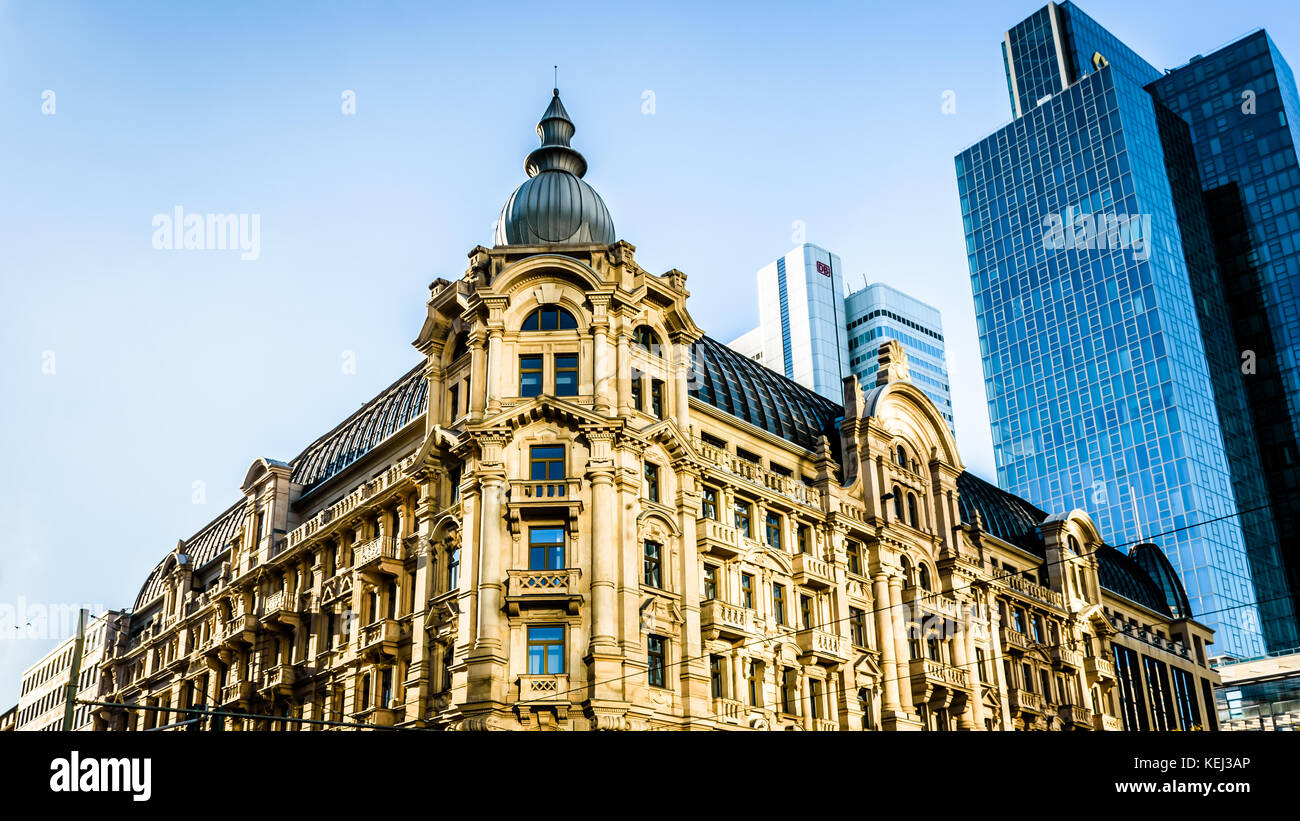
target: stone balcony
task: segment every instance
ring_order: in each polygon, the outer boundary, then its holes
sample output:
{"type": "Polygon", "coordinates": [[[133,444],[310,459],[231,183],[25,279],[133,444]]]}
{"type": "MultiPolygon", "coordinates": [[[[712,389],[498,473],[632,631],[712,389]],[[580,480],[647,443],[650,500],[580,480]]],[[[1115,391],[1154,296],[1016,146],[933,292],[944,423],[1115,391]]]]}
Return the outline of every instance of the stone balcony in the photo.
{"type": "Polygon", "coordinates": [[[1007,627],[1002,627],[1000,630],[1000,638],[1003,649],[1007,651],[1024,651],[1030,646],[1031,640],[1029,636],[1007,627]]]}
{"type": "Polygon", "coordinates": [[[241,681],[223,686],[221,690],[221,706],[229,708],[247,708],[252,700],[254,692],[254,684],[249,681],[241,681]]]}
{"type": "Polygon", "coordinates": [[[797,631],[795,640],[800,652],[800,660],[804,663],[813,663],[831,666],[846,663],[849,655],[847,639],[833,633],[814,628],[797,631]]]}
{"type": "Polygon", "coordinates": [[[509,497],[505,507],[506,517],[510,524],[512,533],[517,536],[523,534],[521,523],[526,516],[538,515],[551,517],[562,515],[567,521],[571,532],[576,532],[579,514],[583,508],[582,480],[577,478],[542,480],[512,480],[509,484],[509,497]]]}
{"type": "Polygon", "coordinates": [[[838,722],[832,720],[822,719],[813,719],[812,726],[813,731],[822,732],[836,732],[840,730],[838,722]]]}
{"type": "Polygon", "coordinates": [[[753,632],[752,619],[752,611],[744,607],[733,605],[715,599],[702,602],[700,609],[701,632],[707,637],[714,637],[726,640],[740,640],[753,632]]]}
{"type": "Polygon", "coordinates": [[[570,615],[577,615],[583,601],[580,584],[581,571],[578,567],[554,570],[509,570],[506,597],[506,607],[511,616],[518,616],[522,608],[535,607],[546,607],[563,609],[570,615]]]}
{"type": "Polygon", "coordinates": [[[713,710],[716,716],[725,724],[736,726],[741,726],[748,709],[742,702],[733,699],[715,698],[713,702],[713,710]]]}
{"type": "Polygon", "coordinates": [[[1093,683],[1106,680],[1115,681],[1115,671],[1113,661],[1097,656],[1085,657],[1083,669],[1089,681],[1093,683]]]}
{"type": "Polygon", "coordinates": [[[831,564],[806,553],[796,553],[792,559],[793,575],[796,583],[814,589],[828,589],[834,586],[834,570],[831,564]]]}
{"type": "Polygon", "coordinates": [[[1014,713],[1025,713],[1042,714],[1044,710],[1044,701],[1041,695],[1019,688],[1008,688],[1009,708],[1014,713]]]}
{"type": "Polygon", "coordinates": [[[697,521],[697,544],[700,552],[711,555],[724,560],[734,558],[741,554],[742,550],[740,535],[736,528],[702,516],[697,521]]]}
{"type": "Polygon", "coordinates": [[[222,643],[227,645],[240,644],[252,644],[255,639],[258,625],[256,620],[251,614],[243,614],[226,620],[223,626],[222,643]]]}
{"type": "Polygon", "coordinates": [[[294,666],[287,664],[280,664],[266,668],[263,672],[261,686],[261,691],[264,696],[271,697],[280,696],[287,697],[292,695],[293,687],[297,680],[297,670],[294,666]]]}
{"type": "Polygon", "coordinates": [[[1061,720],[1066,726],[1077,729],[1093,729],[1093,716],[1090,710],[1077,705],[1059,705],[1058,714],[1061,720]]]}
{"type": "Polygon", "coordinates": [[[966,670],[926,658],[910,660],[907,667],[913,701],[918,704],[927,703],[934,707],[952,708],[960,710],[970,697],[969,678],[966,670]]]}
{"type": "Polygon", "coordinates": [[[1019,575],[1010,575],[998,578],[999,582],[1020,594],[1059,609],[1064,608],[1064,598],[1060,593],[1029,580],[1019,575]]]}
{"type": "Polygon", "coordinates": [[[358,631],[358,652],[364,655],[375,657],[382,656],[396,656],[401,636],[400,623],[394,619],[382,618],[362,627],[358,631]]]}
{"type": "Polygon", "coordinates": [[[292,594],[279,590],[268,595],[263,602],[261,621],[263,625],[270,627],[280,626],[285,627],[298,627],[302,622],[302,611],[306,609],[308,596],[296,593],[292,594]]]}
{"type": "Polygon", "coordinates": [[[708,443],[699,438],[692,438],[692,445],[697,454],[706,462],[734,476],[756,485],[761,486],[799,504],[817,508],[820,504],[820,492],[804,484],[801,480],[765,469],[760,465],[741,458],[724,449],[708,443]]]}
{"type": "Polygon", "coordinates": [[[1099,714],[1094,716],[1094,729],[1101,731],[1124,731],[1123,723],[1120,718],[1106,714],[1099,714]]]}
{"type": "Polygon", "coordinates": [[[1082,669],[1083,663],[1083,654],[1078,651],[1059,645],[1051,648],[1050,654],[1054,662],[1061,667],[1076,670],[1082,669]]]}
{"type": "Polygon", "coordinates": [[[354,548],[353,555],[353,567],[357,573],[373,577],[383,576],[396,577],[400,575],[404,565],[400,543],[392,537],[386,536],[371,539],[354,548]]]}
{"type": "Polygon", "coordinates": [[[575,695],[581,698],[581,693],[570,693],[569,676],[562,674],[525,674],[518,677],[515,710],[520,722],[526,727],[537,724],[539,712],[553,712],[556,720],[562,723],[568,721],[568,710],[575,695]]]}

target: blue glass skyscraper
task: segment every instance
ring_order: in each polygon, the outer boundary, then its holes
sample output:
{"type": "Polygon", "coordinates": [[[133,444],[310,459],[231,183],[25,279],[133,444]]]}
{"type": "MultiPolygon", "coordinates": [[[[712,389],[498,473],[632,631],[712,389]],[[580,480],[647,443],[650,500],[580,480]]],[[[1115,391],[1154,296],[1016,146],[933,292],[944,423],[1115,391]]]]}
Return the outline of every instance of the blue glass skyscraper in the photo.
{"type": "Polygon", "coordinates": [[[1216,649],[1239,657],[1262,653],[1268,627],[1270,644],[1296,638],[1271,514],[1237,514],[1266,504],[1258,447],[1251,431],[1233,329],[1187,123],[1146,89],[1163,75],[1071,4],[1050,4],[1007,32],[1002,49],[1014,122],[956,156],[956,167],[999,484],[1043,506],[1086,509],[1110,538],[1131,543],[1158,532],[1187,589],[1194,614],[1216,629],[1216,649]]]}

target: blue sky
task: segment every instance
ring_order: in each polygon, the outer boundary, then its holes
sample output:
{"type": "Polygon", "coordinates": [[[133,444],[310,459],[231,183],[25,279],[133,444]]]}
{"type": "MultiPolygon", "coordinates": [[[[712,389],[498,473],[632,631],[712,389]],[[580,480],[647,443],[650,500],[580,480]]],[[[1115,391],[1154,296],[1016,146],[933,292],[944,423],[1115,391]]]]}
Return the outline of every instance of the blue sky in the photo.
{"type": "MultiPolygon", "coordinates": [[[[0,2],[0,465],[0,601],[129,606],[147,573],[165,553],[237,499],[243,474],[255,457],[289,459],[410,367],[430,280],[461,275],[469,248],[491,244],[491,226],[537,140],[532,128],[549,100],[553,63],[594,184],[645,268],[687,272],[693,317],[715,337],[727,340],[755,325],[754,271],[791,247],[794,221],[804,222],[807,239],[841,254],[850,284],[879,279],[906,290],[943,311],[960,448],[969,467],[989,477],[994,472],[951,157],[1010,119],[999,47],[1001,34],[1042,2],[634,4],[564,3],[542,12],[536,4],[313,4],[308,12],[282,4],[0,2]],[[155,251],[152,218],[179,205],[188,212],[260,214],[261,256],[244,262],[237,251],[155,251]],[[355,116],[340,111],[345,89],[356,94],[355,116]],[[955,91],[956,114],[942,114],[943,93],[955,91]],[[41,113],[45,90],[54,91],[55,113],[41,113]],[[642,113],[645,91],[654,92],[654,114],[642,113]],[[195,482],[204,482],[206,502],[195,503],[195,482]],[[356,373],[340,367],[350,351],[356,373]]],[[[1300,19],[1288,2],[1098,2],[1080,6],[1158,67],[1172,67],[1263,25],[1291,60],[1300,59],[1300,19]]],[[[0,639],[0,709],[17,700],[19,672],[51,647],[51,641],[0,639]]]]}

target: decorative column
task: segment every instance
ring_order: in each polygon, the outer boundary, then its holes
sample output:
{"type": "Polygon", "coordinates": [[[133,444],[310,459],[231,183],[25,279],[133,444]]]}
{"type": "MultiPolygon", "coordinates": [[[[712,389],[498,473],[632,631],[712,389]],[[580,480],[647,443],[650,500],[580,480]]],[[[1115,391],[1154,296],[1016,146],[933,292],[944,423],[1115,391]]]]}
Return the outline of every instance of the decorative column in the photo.
{"type": "Polygon", "coordinates": [[[479,628],[474,647],[476,656],[481,651],[495,655],[501,651],[500,626],[503,591],[500,549],[502,516],[501,506],[505,485],[504,478],[497,475],[487,475],[482,478],[482,492],[480,542],[478,622],[479,628]]]}
{"type": "Polygon", "coordinates": [[[802,724],[805,730],[813,730],[813,717],[811,705],[811,699],[809,677],[804,667],[800,666],[799,671],[799,687],[802,712],[802,724]]]}
{"type": "Polygon", "coordinates": [[[965,652],[973,697],[972,708],[970,712],[974,725],[973,729],[984,731],[986,716],[982,695],[983,691],[973,628],[979,605],[977,601],[972,601],[969,605],[964,638],[965,642],[965,652]]]}
{"type": "Polygon", "coordinates": [[[501,360],[502,332],[501,328],[493,328],[489,330],[487,353],[487,376],[485,380],[487,384],[487,407],[490,412],[500,410],[503,387],[501,383],[503,366],[501,360]]]}
{"type": "Polygon", "coordinates": [[[690,343],[670,343],[675,352],[673,365],[675,372],[674,382],[676,397],[676,419],[679,430],[684,432],[689,430],[690,426],[689,391],[693,367],[690,343]]]}
{"type": "Polygon", "coordinates": [[[623,331],[617,335],[617,400],[618,416],[627,416],[632,412],[631,389],[630,336],[623,331]]]}
{"type": "Polygon", "coordinates": [[[617,576],[616,557],[619,542],[615,528],[614,472],[611,465],[591,470],[588,474],[592,490],[592,532],[591,536],[592,570],[591,588],[592,594],[592,629],[591,648],[593,652],[600,651],[616,653],[618,649],[616,630],[616,594],[617,576]]]}
{"type": "Polygon", "coordinates": [[[882,720],[898,716],[901,711],[898,671],[895,652],[896,646],[894,639],[890,610],[888,606],[890,601],[888,575],[881,570],[873,578],[877,640],[881,652],[882,684],[882,720]]]}
{"type": "Polygon", "coordinates": [[[903,613],[902,606],[902,577],[894,575],[889,578],[890,625],[902,625],[903,629],[895,629],[891,631],[895,642],[898,668],[899,692],[900,707],[908,719],[915,719],[912,698],[910,672],[910,650],[908,645],[907,626],[898,616],[903,613]]]}
{"type": "MultiPolygon", "coordinates": [[[[978,678],[970,660],[974,655],[972,647],[969,619],[967,618],[960,623],[961,633],[952,640],[952,648],[954,665],[966,672],[969,684],[973,693],[972,700],[978,702],[979,689],[978,678]]],[[[962,730],[971,730],[976,729],[972,716],[974,709],[974,704],[968,704],[958,717],[958,728],[962,730]]]]}

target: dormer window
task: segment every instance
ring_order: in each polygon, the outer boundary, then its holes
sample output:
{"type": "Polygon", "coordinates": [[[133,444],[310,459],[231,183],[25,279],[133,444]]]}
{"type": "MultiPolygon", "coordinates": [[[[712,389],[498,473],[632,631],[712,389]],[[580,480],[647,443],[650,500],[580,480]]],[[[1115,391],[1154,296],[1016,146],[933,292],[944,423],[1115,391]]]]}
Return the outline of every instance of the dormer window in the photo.
{"type": "Polygon", "coordinates": [[[662,347],[658,334],[649,325],[640,325],[635,328],[633,335],[633,344],[638,347],[656,357],[661,356],[662,347]]]}
{"type": "Polygon", "coordinates": [[[528,332],[574,330],[578,328],[577,321],[569,311],[557,305],[543,305],[531,313],[524,321],[521,326],[521,331],[528,332]]]}

